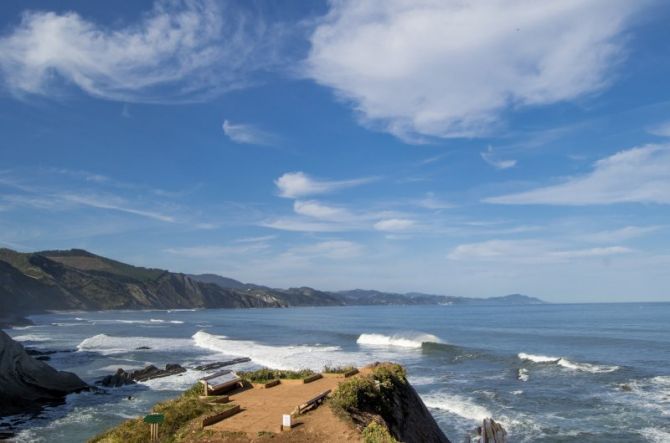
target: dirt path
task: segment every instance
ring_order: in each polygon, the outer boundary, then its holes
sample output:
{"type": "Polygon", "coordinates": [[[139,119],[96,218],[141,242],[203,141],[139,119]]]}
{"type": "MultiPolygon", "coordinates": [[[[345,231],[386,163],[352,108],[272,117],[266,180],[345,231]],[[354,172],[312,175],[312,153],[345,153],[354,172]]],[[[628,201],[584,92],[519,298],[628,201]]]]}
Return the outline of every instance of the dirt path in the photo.
{"type": "MultiPolygon", "coordinates": [[[[231,401],[241,406],[241,412],[207,428],[212,430],[244,433],[253,438],[264,432],[279,433],[283,414],[289,414],[298,406],[328,389],[334,390],[343,378],[325,377],[311,383],[303,384],[298,381],[288,380],[277,386],[267,389],[249,389],[235,393],[230,396],[231,401]]],[[[330,441],[335,442],[360,440],[358,434],[350,425],[335,416],[329,407],[320,407],[314,411],[300,416],[294,422],[295,426],[293,430],[282,434],[282,441],[300,441],[304,438],[310,438],[317,439],[312,441],[330,441]]]]}

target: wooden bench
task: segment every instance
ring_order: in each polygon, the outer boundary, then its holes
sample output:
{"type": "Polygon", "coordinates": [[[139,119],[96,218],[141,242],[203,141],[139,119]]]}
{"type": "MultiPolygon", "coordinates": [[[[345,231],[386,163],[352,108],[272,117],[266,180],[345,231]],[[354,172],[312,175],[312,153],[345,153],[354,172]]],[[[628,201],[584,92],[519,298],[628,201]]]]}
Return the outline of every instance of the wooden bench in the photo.
{"type": "Polygon", "coordinates": [[[323,377],[322,374],[318,373],[304,378],[303,380],[303,384],[311,383],[312,382],[322,378],[323,377]]]}
{"type": "Polygon", "coordinates": [[[204,396],[207,396],[231,390],[237,387],[242,387],[242,379],[234,372],[230,370],[225,370],[199,380],[199,381],[204,387],[204,396]]]}
{"type": "Polygon", "coordinates": [[[327,389],[329,390],[324,391],[313,398],[302,404],[297,407],[296,410],[297,414],[301,414],[307,410],[317,406],[321,404],[331,392],[331,389],[327,389]]]}
{"type": "Polygon", "coordinates": [[[236,405],[219,413],[208,416],[203,419],[201,425],[202,428],[218,422],[222,420],[238,413],[241,411],[240,405],[236,405]]]}

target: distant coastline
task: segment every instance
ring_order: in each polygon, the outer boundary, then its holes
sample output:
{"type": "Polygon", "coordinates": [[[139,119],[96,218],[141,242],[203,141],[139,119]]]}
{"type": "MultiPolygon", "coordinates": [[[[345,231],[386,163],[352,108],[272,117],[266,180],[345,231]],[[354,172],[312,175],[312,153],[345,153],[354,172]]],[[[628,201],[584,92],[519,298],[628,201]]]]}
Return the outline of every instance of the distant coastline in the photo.
{"type": "Polygon", "coordinates": [[[519,294],[485,298],[473,298],[412,292],[408,293],[396,293],[371,290],[324,291],[308,287],[281,289],[247,283],[213,274],[192,275],[157,269],[137,267],[79,249],[47,251],[24,253],[8,249],[0,249],[0,309],[3,313],[0,326],[7,327],[27,324],[26,316],[52,311],[67,311],[172,309],[269,308],[309,306],[392,305],[494,304],[498,305],[531,304],[544,304],[543,300],[519,294]]]}

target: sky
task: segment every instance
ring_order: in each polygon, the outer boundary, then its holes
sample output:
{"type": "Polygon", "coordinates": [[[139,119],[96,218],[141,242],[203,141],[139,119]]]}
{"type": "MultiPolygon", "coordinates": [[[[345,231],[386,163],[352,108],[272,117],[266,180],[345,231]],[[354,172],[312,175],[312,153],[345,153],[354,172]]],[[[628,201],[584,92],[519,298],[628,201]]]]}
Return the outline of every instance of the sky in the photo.
{"type": "Polygon", "coordinates": [[[554,302],[670,301],[670,26],[670,3],[660,0],[567,0],[553,3],[528,0],[378,0],[288,1],[138,0],[111,2],[5,0],[0,6],[0,246],[23,251],[80,248],[136,265],[190,273],[213,273],[272,287],[309,286],[327,290],[359,288],[481,297],[520,292],[554,302]]]}

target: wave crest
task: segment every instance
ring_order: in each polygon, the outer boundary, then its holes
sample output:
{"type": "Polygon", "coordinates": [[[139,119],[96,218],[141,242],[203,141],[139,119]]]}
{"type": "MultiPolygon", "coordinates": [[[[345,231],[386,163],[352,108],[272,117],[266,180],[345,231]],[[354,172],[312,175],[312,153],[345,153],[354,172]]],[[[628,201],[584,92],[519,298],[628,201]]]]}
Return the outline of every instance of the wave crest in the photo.
{"type": "Polygon", "coordinates": [[[431,334],[419,333],[407,333],[387,335],[372,333],[365,333],[358,336],[357,343],[360,345],[389,347],[390,346],[408,348],[421,348],[424,343],[443,343],[441,339],[431,334]]]}
{"type": "Polygon", "coordinates": [[[192,347],[192,342],[187,339],[172,338],[136,337],[129,337],[111,336],[104,334],[99,334],[82,340],[77,347],[77,351],[82,351],[97,352],[104,355],[116,354],[135,351],[138,348],[145,347],[149,350],[167,351],[174,350],[185,350],[192,347]]]}
{"type": "Polygon", "coordinates": [[[305,369],[320,370],[326,365],[360,364],[360,356],[343,352],[339,346],[304,345],[276,346],[266,345],[247,340],[234,340],[222,335],[216,335],[203,331],[199,331],[192,336],[196,346],[229,356],[238,357],[250,357],[254,363],[277,369],[294,370],[305,369]]]}
{"type": "Polygon", "coordinates": [[[599,365],[588,363],[574,362],[563,357],[556,357],[523,353],[524,352],[518,354],[518,358],[522,360],[530,361],[534,363],[548,363],[555,364],[564,368],[577,371],[593,373],[606,373],[613,372],[619,369],[621,367],[614,365],[610,366],[604,365],[599,365]]]}

